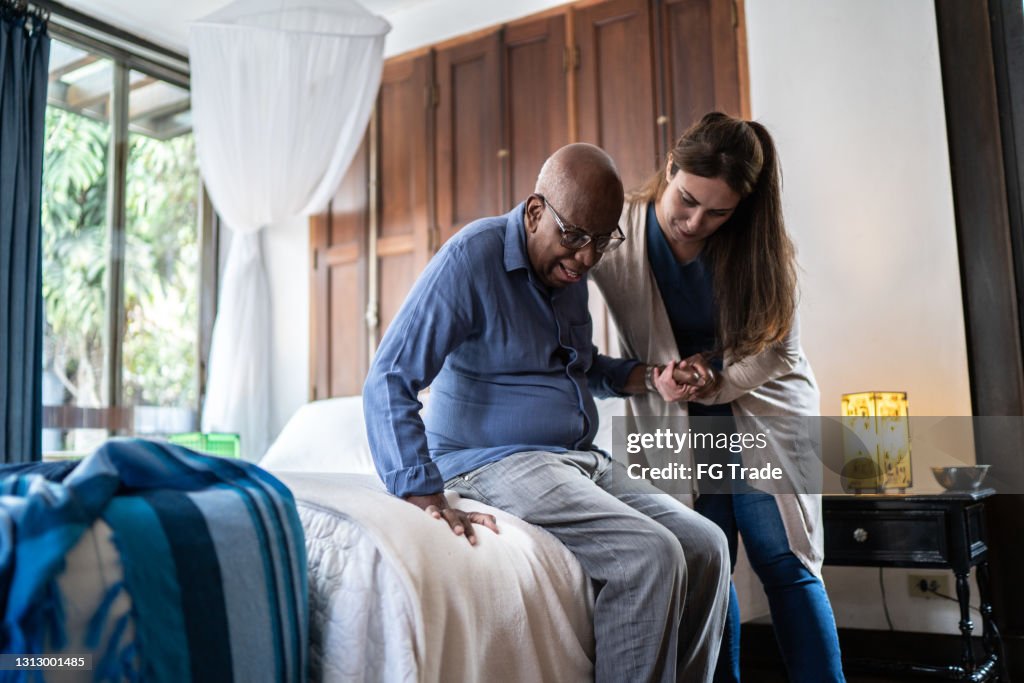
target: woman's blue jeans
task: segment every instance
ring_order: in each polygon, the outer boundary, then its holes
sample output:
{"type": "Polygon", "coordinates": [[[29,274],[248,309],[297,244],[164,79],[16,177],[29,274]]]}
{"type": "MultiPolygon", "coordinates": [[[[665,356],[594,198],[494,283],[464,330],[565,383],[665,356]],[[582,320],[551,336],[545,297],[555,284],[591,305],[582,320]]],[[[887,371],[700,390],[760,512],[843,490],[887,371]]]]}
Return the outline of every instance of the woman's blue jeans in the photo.
{"type": "MultiPolygon", "coordinates": [[[[746,489],[743,493],[708,494],[698,497],[695,507],[697,511],[717,524],[725,533],[728,540],[731,565],[735,569],[738,535],[742,534],[750,562],[761,581],[768,599],[775,634],[790,681],[844,681],[839,646],[834,617],[828,597],[821,580],[814,576],[791,551],[776,503],[771,494],[746,489]]],[[[729,606],[724,635],[714,679],[716,683],[740,681],[740,615],[735,586],[731,584],[729,606]]]]}

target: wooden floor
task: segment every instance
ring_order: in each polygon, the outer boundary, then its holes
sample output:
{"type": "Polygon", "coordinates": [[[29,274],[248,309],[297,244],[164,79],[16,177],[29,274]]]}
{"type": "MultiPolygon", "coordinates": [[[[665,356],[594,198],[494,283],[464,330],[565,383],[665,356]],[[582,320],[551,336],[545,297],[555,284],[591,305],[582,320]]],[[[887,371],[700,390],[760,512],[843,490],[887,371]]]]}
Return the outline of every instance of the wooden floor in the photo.
{"type": "MultiPolygon", "coordinates": [[[[880,662],[906,661],[937,666],[956,663],[961,645],[959,636],[940,634],[920,634],[897,632],[880,632],[839,629],[839,638],[845,662],[844,671],[848,683],[908,683],[945,680],[934,676],[899,672],[876,672],[864,668],[865,660],[880,662]]],[[[747,683],[789,683],[786,675],[770,623],[748,622],[743,624],[741,656],[741,679],[747,683]]],[[[982,657],[980,640],[976,639],[975,656],[982,657]]]]}

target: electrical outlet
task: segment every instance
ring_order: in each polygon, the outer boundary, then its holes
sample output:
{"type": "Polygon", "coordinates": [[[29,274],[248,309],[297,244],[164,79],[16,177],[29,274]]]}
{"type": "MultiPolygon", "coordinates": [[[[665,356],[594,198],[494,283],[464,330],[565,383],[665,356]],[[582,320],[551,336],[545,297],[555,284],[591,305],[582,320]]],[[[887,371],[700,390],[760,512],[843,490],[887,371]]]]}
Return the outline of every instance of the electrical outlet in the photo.
{"type": "Polygon", "coordinates": [[[943,573],[929,573],[927,574],[912,574],[908,575],[908,589],[911,597],[933,598],[937,597],[934,593],[940,593],[946,596],[954,597],[950,591],[950,578],[949,574],[943,573]]]}

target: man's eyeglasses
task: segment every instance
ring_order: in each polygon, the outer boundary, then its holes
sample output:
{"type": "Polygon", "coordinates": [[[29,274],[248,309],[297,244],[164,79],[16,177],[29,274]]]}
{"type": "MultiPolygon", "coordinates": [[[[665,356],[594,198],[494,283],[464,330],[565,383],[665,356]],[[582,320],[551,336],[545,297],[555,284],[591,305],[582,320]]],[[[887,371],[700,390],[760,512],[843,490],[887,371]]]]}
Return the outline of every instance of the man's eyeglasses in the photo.
{"type": "Polygon", "coordinates": [[[616,249],[624,241],[625,236],[618,227],[611,233],[607,235],[594,236],[578,227],[568,224],[549,203],[543,195],[537,194],[536,196],[541,199],[545,206],[550,211],[561,234],[560,242],[563,247],[576,251],[582,250],[593,241],[597,253],[604,253],[616,249]]]}

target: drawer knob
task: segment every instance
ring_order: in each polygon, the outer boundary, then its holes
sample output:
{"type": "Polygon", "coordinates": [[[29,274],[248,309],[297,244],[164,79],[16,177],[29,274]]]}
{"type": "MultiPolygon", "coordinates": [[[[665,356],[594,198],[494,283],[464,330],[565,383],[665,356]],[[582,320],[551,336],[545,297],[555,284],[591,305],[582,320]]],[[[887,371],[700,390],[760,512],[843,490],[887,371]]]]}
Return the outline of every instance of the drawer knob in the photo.
{"type": "Polygon", "coordinates": [[[853,537],[856,542],[861,543],[865,542],[868,538],[868,534],[866,530],[862,528],[856,528],[853,533],[853,537]]]}

